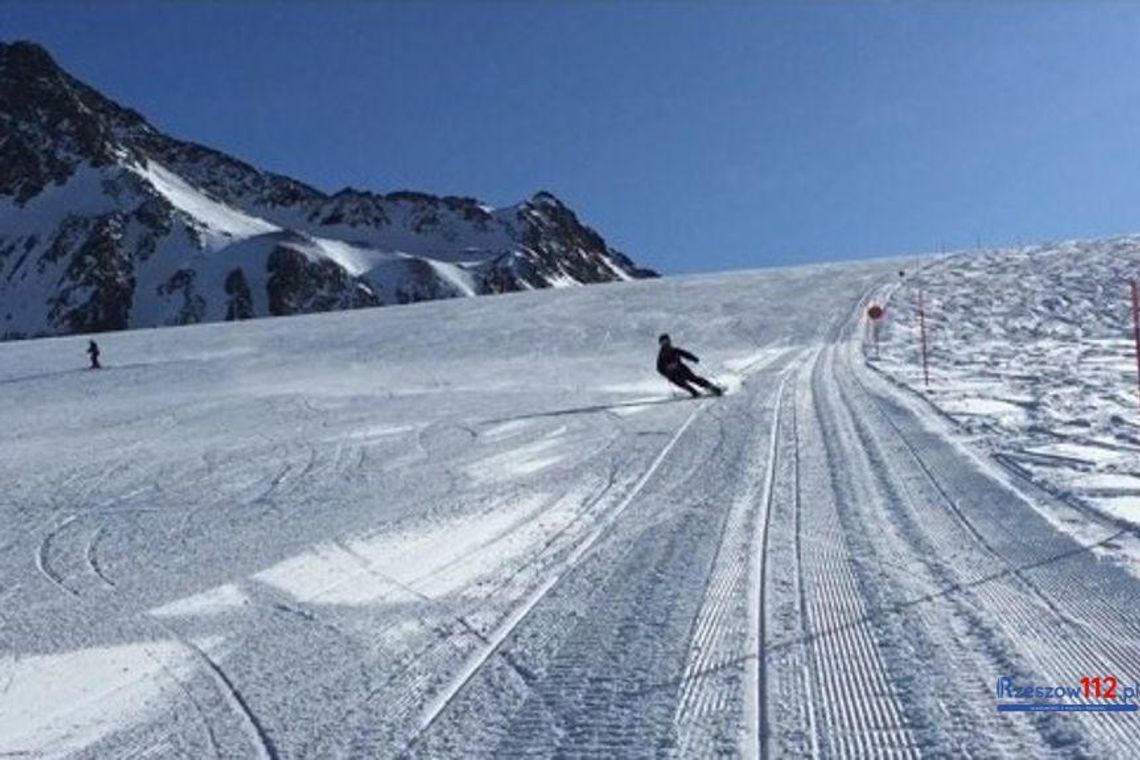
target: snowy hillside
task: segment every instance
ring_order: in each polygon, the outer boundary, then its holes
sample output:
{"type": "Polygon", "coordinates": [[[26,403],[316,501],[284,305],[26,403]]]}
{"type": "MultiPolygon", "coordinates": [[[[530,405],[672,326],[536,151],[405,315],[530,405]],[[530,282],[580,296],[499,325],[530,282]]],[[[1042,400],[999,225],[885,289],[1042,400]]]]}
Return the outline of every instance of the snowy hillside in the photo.
{"type": "Polygon", "coordinates": [[[494,210],[470,198],[442,197],[404,191],[384,195],[347,188],[330,196],[289,178],[264,172],[219,152],[161,134],[137,113],[119,106],[61,70],[41,47],[24,42],[0,45],[0,338],[89,332],[346,309],[432,299],[653,277],[610,246],[555,197],[544,191],[515,206],[494,210]]]}
{"type": "Polygon", "coordinates": [[[909,278],[892,297],[884,330],[881,369],[920,392],[952,418],[963,438],[997,454],[1001,463],[1082,504],[1140,526],[1140,406],[1128,279],[1140,276],[1140,238],[1119,238],[953,255],[931,263],[909,278]],[[925,294],[932,386],[923,388],[917,324],[917,292],[920,284],[925,294]]]}
{"type": "Polygon", "coordinates": [[[1084,675],[1113,674],[1129,685],[1140,671],[1140,586],[1126,563],[1136,537],[1086,515],[1080,537],[1053,525],[1067,505],[998,470],[939,430],[934,412],[863,365],[861,312],[895,285],[897,264],[869,263],[627,283],[281,319],[118,333],[101,338],[107,370],[85,371],[84,337],[0,344],[0,482],[0,755],[100,757],[803,757],[1120,756],[1140,740],[1133,715],[998,712],[998,680],[1077,687],[1084,675]],[[694,367],[731,388],[722,399],[682,399],[653,370],[661,330],[701,357],[694,367]]]}

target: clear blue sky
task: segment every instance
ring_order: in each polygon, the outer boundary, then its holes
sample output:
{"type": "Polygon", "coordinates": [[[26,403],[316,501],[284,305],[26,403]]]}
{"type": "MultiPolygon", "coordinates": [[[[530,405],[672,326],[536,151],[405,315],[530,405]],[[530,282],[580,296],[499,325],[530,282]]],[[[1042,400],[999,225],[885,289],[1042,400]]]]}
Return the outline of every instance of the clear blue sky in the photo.
{"type": "Polygon", "coordinates": [[[646,3],[306,3],[25,3],[0,1],[0,39],[30,38],[46,45],[66,68],[175,135],[202,142],[330,191],[346,185],[383,191],[405,188],[474,196],[500,206],[549,188],[634,259],[670,273],[755,267],[969,246],[1140,231],[1140,3],[646,3]]]}

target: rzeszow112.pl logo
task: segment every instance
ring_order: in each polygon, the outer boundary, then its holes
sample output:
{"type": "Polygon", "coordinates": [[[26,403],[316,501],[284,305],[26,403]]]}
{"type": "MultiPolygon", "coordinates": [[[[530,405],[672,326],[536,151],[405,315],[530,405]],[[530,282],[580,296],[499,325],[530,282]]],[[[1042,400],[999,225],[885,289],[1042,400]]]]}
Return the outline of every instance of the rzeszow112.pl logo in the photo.
{"type": "Polygon", "coordinates": [[[1018,683],[1011,677],[998,678],[996,691],[998,702],[997,708],[999,712],[1136,712],[1140,707],[1137,702],[1140,697],[1140,681],[1123,685],[1116,676],[1083,676],[1077,685],[1018,683]]]}

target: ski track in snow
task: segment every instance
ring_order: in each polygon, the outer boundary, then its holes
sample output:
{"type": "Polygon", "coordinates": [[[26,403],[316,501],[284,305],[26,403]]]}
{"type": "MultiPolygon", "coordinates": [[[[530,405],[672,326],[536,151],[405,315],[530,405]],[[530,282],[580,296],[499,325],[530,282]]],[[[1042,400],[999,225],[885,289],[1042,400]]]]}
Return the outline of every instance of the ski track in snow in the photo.
{"type": "MultiPolygon", "coordinates": [[[[1140,606],[1139,582],[1114,549],[1131,538],[1130,526],[1091,517],[1079,532],[1058,525],[1067,503],[961,446],[940,415],[864,364],[860,316],[869,300],[889,294],[895,267],[888,262],[690,278],[249,323],[118,334],[104,341],[109,368],[101,373],[62,372],[83,355],[81,338],[0,345],[0,414],[8,423],[0,512],[7,530],[0,551],[0,754],[91,757],[172,756],[240,757],[753,756],[881,757],[1118,754],[1140,740],[1140,723],[1114,715],[999,715],[993,694],[997,678],[1076,686],[1085,674],[1116,674],[1126,685],[1140,676],[1140,626],[1126,612],[1140,606]],[[697,369],[731,388],[722,400],[683,401],[652,370],[656,334],[664,330],[703,358],[697,369]]],[[[1052,448],[1035,456],[1088,462],[1089,452],[1052,448]]]]}
{"type": "Polygon", "coordinates": [[[623,501],[579,543],[558,568],[516,608],[507,617],[499,627],[486,638],[482,647],[476,650],[464,665],[457,676],[441,690],[439,695],[426,705],[418,728],[421,733],[428,730],[459,692],[476,674],[528,614],[558,583],[565,574],[573,570],[576,564],[604,534],[611,523],[620,518],[621,514],[636,497],[689,427],[703,407],[698,407],[685,420],[623,501]]]}

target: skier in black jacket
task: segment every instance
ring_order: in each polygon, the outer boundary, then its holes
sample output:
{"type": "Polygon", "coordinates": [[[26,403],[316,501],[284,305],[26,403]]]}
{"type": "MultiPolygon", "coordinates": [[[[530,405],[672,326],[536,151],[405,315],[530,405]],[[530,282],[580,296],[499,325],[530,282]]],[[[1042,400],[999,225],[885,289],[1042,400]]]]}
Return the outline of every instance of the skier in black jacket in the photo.
{"type": "Polygon", "coordinates": [[[657,371],[672,383],[687,391],[695,398],[701,395],[690,383],[706,389],[714,395],[719,396],[723,394],[723,389],[707,380],[695,374],[682,360],[686,360],[696,363],[700,363],[698,357],[684,350],[673,346],[669,335],[663,333],[659,338],[659,351],[657,359],[657,371]]]}
{"type": "Polygon", "coordinates": [[[89,346],[86,352],[90,357],[91,364],[90,369],[100,369],[101,367],[99,360],[100,352],[98,345],[94,340],[89,340],[89,346]]]}

